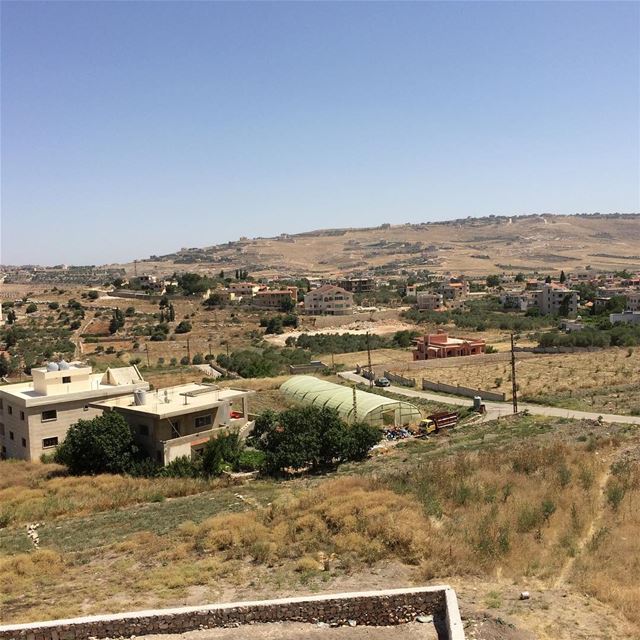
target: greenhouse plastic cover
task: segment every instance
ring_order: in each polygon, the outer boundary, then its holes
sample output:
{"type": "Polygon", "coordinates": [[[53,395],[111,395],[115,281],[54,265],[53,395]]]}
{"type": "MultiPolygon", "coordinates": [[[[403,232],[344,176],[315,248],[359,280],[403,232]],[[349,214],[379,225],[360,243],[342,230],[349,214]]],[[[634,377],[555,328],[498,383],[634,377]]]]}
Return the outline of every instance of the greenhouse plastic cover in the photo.
{"type": "MultiPolygon", "coordinates": [[[[306,404],[336,409],[342,418],[346,420],[354,420],[353,388],[348,386],[333,383],[306,375],[298,375],[290,378],[281,385],[280,390],[290,399],[306,404]]],[[[410,403],[396,400],[377,394],[356,390],[356,408],[358,420],[382,425],[384,413],[395,412],[395,424],[406,424],[418,421],[422,417],[417,407],[410,403]]]]}

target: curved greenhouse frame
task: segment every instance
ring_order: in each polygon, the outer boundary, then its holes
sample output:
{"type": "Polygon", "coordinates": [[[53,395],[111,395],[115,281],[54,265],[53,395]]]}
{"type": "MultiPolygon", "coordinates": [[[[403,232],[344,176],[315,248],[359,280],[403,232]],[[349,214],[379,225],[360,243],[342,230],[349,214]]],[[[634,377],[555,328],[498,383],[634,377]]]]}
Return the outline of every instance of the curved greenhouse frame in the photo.
{"type": "Polygon", "coordinates": [[[354,400],[354,388],[347,386],[333,383],[310,376],[304,375],[292,376],[279,387],[286,397],[297,402],[309,405],[336,409],[343,420],[350,422],[361,421],[377,427],[390,426],[402,426],[418,422],[422,417],[418,407],[408,402],[396,400],[380,395],[355,389],[355,404],[354,400]]]}

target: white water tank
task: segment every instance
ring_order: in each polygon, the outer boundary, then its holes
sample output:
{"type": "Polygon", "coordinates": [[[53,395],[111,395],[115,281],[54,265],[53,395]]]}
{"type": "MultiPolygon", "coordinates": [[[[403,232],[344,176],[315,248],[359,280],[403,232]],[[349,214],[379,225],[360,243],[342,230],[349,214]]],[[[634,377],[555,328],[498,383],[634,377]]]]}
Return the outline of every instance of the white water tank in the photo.
{"type": "Polygon", "coordinates": [[[136,389],[138,390],[134,390],[134,404],[137,406],[141,406],[146,404],[146,391],[143,389],[136,389]]]}

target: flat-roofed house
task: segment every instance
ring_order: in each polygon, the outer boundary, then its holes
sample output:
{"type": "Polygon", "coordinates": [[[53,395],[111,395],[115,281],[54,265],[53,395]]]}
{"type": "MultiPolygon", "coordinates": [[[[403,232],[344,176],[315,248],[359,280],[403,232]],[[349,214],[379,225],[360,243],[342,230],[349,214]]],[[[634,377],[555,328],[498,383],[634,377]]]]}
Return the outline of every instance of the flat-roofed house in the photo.
{"type": "Polygon", "coordinates": [[[444,358],[477,355],[485,353],[486,344],[485,340],[469,338],[455,338],[449,337],[447,332],[439,332],[435,334],[428,334],[415,340],[416,349],[413,352],[413,360],[428,360],[438,358],[444,358]]]}
{"type": "Polygon", "coordinates": [[[100,411],[114,411],[122,415],[131,428],[137,443],[149,457],[165,465],[182,456],[191,456],[202,450],[212,436],[227,429],[247,427],[249,420],[248,398],[254,392],[249,390],[221,388],[211,384],[189,383],[149,392],[138,392],[93,404],[100,411]]]}
{"type": "Polygon", "coordinates": [[[103,373],[93,373],[92,368],[81,363],[68,363],[64,361],[50,362],[47,366],[31,369],[32,381],[7,385],[0,387],[0,438],[1,454],[3,458],[19,458],[24,460],[37,461],[43,453],[50,453],[63,441],[70,426],[80,419],[91,419],[101,414],[101,410],[94,408],[92,403],[149,388],[136,366],[112,368],[103,373]]]}
{"type": "Polygon", "coordinates": [[[443,296],[445,300],[455,300],[468,297],[470,290],[470,286],[468,281],[460,278],[453,278],[448,281],[440,284],[439,291],[443,296]]]}
{"type": "Polygon", "coordinates": [[[416,305],[419,310],[435,310],[441,308],[444,303],[443,294],[426,291],[420,291],[416,293],[416,305]]]}
{"type": "Polygon", "coordinates": [[[293,286],[282,289],[273,290],[267,289],[261,290],[257,292],[252,299],[252,305],[262,309],[281,310],[291,303],[297,304],[297,287],[293,286]]]}
{"type": "Polygon", "coordinates": [[[231,282],[226,289],[237,296],[253,298],[259,291],[267,289],[264,285],[260,285],[252,282],[231,282]]]}
{"type": "Polygon", "coordinates": [[[535,303],[541,315],[560,314],[563,310],[563,306],[567,315],[577,315],[579,296],[577,291],[569,289],[561,285],[554,283],[544,283],[540,289],[533,292],[535,303]]]}

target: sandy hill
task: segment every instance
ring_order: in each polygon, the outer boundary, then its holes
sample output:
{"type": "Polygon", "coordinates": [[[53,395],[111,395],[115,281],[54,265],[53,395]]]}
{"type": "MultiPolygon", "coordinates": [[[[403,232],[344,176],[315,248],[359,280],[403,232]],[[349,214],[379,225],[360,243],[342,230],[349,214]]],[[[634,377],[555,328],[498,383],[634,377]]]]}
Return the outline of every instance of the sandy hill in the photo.
{"type": "MultiPolygon", "coordinates": [[[[192,270],[199,271],[246,269],[253,275],[316,275],[320,276],[372,272],[382,275],[405,269],[413,270],[426,269],[441,273],[483,274],[497,272],[578,270],[590,265],[594,269],[640,269],[640,214],[581,215],[565,216],[544,214],[535,216],[471,218],[437,223],[386,225],[374,228],[352,228],[321,230],[293,235],[284,234],[273,238],[247,238],[217,246],[183,249],[173,254],[152,257],[138,263],[138,271],[159,272],[192,270]]],[[[133,264],[123,266],[133,272],[133,264]]]]}

